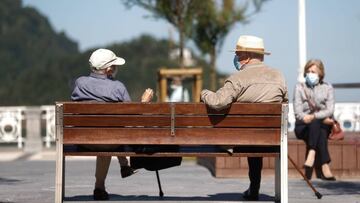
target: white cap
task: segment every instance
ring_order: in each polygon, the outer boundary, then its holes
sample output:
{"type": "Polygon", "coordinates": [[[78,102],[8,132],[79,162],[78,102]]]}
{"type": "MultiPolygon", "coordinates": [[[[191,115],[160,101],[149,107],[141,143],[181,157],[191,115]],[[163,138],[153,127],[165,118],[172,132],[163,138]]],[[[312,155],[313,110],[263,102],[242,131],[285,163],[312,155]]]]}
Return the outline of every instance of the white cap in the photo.
{"type": "Polygon", "coordinates": [[[125,60],[123,58],[119,57],[116,56],[111,50],[105,49],[98,49],[92,53],[89,60],[90,66],[98,70],[103,69],[109,67],[113,65],[121,65],[125,64],[125,60]]]}

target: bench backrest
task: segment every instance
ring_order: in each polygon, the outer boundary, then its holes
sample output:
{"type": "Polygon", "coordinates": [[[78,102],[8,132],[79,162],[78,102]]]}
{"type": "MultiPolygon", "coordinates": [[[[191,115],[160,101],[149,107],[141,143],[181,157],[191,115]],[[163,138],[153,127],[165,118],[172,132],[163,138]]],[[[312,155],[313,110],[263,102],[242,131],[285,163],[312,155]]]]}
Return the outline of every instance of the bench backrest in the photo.
{"type": "Polygon", "coordinates": [[[57,125],[61,131],[63,136],[61,138],[63,144],[164,144],[187,145],[263,145],[280,146],[281,134],[287,124],[286,120],[287,108],[287,104],[275,103],[235,103],[228,109],[217,111],[210,109],[203,103],[106,103],[84,102],[58,102],[56,106],[57,118],[57,125]]]}

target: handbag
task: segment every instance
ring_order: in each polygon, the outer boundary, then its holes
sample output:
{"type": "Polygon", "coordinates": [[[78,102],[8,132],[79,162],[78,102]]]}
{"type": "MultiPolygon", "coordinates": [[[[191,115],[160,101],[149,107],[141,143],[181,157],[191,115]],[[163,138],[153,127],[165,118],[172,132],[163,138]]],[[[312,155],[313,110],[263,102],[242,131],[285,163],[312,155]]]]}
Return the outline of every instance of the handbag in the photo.
{"type": "MultiPolygon", "coordinates": [[[[344,133],[338,121],[334,119],[333,118],[334,122],[331,127],[331,131],[329,136],[328,139],[331,140],[343,140],[344,138],[344,133]]],[[[309,105],[313,112],[319,111],[318,110],[316,107],[315,103],[310,100],[308,95],[305,89],[304,85],[302,85],[304,90],[305,95],[307,99],[307,101],[309,105]]]]}
{"type": "Polygon", "coordinates": [[[338,121],[335,120],[335,121],[332,126],[331,132],[328,138],[330,140],[343,140],[344,138],[344,133],[338,121]]]}

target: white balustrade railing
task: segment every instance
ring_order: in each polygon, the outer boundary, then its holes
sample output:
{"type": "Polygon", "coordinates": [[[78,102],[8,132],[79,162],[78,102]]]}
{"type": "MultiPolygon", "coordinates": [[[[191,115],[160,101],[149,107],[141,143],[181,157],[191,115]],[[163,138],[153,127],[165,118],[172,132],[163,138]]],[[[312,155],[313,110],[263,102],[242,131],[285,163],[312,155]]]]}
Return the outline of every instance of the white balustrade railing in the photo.
{"type": "Polygon", "coordinates": [[[44,139],[45,145],[48,149],[51,145],[51,143],[55,141],[55,106],[53,105],[45,105],[40,107],[42,113],[41,118],[45,120],[45,135],[44,139]]]}
{"type": "Polygon", "coordinates": [[[18,148],[22,148],[24,143],[23,128],[24,113],[26,109],[26,107],[20,106],[10,106],[6,107],[0,107],[0,142],[3,143],[16,143],[17,141],[18,148]]]}
{"type": "MultiPolygon", "coordinates": [[[[339,122],[342,128],[345,132],[360,132],[360,103],[336,103],[335,106],[334,118],[339,122]]],[[[295,126],[295,118],[293,109],[293,105],[292,102],[289,106],[288,127],[288,131],[293,131],[295,126]]]]}

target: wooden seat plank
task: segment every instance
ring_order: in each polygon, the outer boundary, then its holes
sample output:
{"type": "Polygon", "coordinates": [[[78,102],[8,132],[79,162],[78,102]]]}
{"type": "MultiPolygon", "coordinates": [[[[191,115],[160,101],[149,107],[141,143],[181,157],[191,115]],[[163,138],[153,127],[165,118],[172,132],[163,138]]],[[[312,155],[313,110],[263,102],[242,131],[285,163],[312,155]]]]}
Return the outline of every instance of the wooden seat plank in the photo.
{"type": "Polygon", "coordinates": [[[259,145],[280,145],[280,128],[265,128],[261,129],[257,128],[177,128],[175,131],[175,136],[172,136],[170,130],[165,128],[64,128],[64,138],[63,143],[66,144],[144,144],[163,144],[186,145],[198,145],[200,144],[205,145],[209,144],[214,145],[252,145],[250,144],[259,145]]]}
{"type": "MultiPolygon", "coordinates": [[[[63,120],[64,126],[89,127],[110,127],[133,126],[145,126],[149,127],[154,126],[171,126],[171,117],[168,115],[65,115],[63,120]]],[[[261,127],[259,128],[268,127],[278,127],[281,123],[281,116],[232,116],[234,115],[227,116],[223,115],[197,116],[175,116],[175,127],[192,127],[196,126],[211,127],[261,127]]]]}

